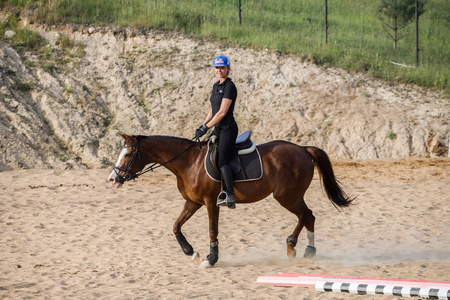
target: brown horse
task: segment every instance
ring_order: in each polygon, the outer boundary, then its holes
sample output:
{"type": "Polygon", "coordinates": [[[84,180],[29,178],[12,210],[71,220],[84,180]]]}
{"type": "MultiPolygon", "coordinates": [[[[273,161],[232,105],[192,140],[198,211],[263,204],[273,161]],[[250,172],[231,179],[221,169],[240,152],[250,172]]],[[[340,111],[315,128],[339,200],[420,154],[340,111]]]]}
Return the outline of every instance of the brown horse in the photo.
{"type": "MultiPolygon", "coordinates": [[[[210,253],[201,266],[211,268],[218,260],[218,237],[219,209],[216,205],[217,196],[221,190],[221,183],[214,181],[205,173],[204,160],[207,151],[206,142],[195,142],[191,140],[181,138],[164,136],[129,136],[125,134],[119,134],[125,141],[124,147],[108,180],[115,186],[120,187],[125,181],[133,179],[156,166],[164,166],[176,176],[178,189],[185,200],[184,207],[174,224],[173,231],[184,253],[193,259],[198,258],[198,254],[187,241],[181,231],[183,225],[201,206],[206,205],[209,219],[210,253]],[[145,165],[154,164],[143,171],[145,165]]],[[[263,166],[263,175],[259,180],[235,183],[236,204],[251,203],[262,200],[273,193],[273,197],[285,208],[298,217],[298,224],[286,241],[288,258],[294,259],[296,255],[295,245],[302,228],[306,226],[308,243],[303,257],[313,257],[316,251],[314,244],[314,229],[315,217],[304,201],[304,195],[312,180],[314,171],[314,165],[317,166],[326,194],[336,208],[348,206],[354,198],[348,196],[342,189],[336,179],[329,158],[324,151],[316,147],[304,147],[288,142],[279,140],[257,145],[263,166]]]]}

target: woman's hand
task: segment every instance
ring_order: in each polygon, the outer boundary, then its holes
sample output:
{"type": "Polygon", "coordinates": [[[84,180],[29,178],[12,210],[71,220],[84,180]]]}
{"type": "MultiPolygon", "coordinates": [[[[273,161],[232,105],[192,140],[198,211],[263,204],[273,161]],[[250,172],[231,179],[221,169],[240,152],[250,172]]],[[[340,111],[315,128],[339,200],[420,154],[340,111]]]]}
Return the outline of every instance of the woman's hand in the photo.
{"type": "Polygon", "coordinates": [[[203,136],[207,132],[209,128],[204,124],[202,124],[197,130],[196,128],[195,137],[197,139],[203,136]]]}

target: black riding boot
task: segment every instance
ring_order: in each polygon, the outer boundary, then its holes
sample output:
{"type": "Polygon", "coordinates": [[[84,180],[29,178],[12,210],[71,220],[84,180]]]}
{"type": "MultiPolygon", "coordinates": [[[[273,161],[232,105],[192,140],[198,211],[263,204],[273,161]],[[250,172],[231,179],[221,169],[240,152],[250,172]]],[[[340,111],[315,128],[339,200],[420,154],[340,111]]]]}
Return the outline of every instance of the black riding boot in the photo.
{"type": "Polygon", "coordinates": [[[231,169],[229,165],[225,165],[220,169],[222,178],[223,186],[223,190],[219,195],[219,196],[217,200],[217,206],[228,206],[228,207],[233,209],[236,207],[235,202],[234,186],[233,181],[233,175],[231,169]]]}

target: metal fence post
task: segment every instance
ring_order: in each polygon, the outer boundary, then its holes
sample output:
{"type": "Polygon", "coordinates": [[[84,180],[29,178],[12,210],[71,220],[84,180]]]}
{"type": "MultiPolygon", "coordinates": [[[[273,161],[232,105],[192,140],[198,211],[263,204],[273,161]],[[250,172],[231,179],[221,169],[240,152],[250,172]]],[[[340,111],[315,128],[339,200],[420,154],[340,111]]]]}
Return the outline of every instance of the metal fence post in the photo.
{"type": "Polygon", "coordinates": [[[419,64],[419,33],[418,16],[418,0],[415,0],[415,14],[416,32],[416,60],[415,64],[417,68],[419,64]]]}
{"type": "Polygon", "coordinates": [[[241,25],[241,11],[242,13],[241,6],[241,0],[238,0],[238,11],[239,21],[239,25],[241,25]]]}
{"type": "Polygon", "coordinates": [[[325,44],[327,44],[328,38],[328,31],[327,33],[328,26],[328,22],[327,18],[328,12],[327,4],[327,0],[325,0],[325,9],[324,7],[325,13],[325,44]]]}

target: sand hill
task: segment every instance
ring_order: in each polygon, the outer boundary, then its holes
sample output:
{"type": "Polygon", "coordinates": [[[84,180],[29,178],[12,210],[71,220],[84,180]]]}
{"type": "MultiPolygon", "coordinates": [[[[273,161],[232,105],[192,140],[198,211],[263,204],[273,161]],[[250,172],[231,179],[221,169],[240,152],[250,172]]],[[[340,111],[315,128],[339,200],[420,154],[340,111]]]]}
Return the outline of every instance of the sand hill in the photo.
{"type": "Polygon", "coordinates": [[[49,42],[40,53],[19,53],[7,43],[0,43],[0,124],[1,148],[0,171],[28,168],[95,168],[113,165],[122,141],[117,135],[118,130],[130,134],[155,135],[169,135],[191,138],[208,111],[210,89],[216,78],[210,66],[214,56],[221,54],[229,56],[232,63],[231,77],[235,82],[239,93],[235,113],[241,131],[253,130],[253,139],[259,144],[274,139],[284,139],[303,145],[313,145],[323,148],[334,159],[361,159],[447,156],[450,127],[450,101],[443,93],[406,84],[390,84],[362,74],[351,74],[342,70],[317,66],[300,58],[267,51],[258,51],[193,39],[179,34],[153,31],[144,32],[125,28],[89,28],[68,25],[55,28],[39,27],[34,28],[49,42]]]}

